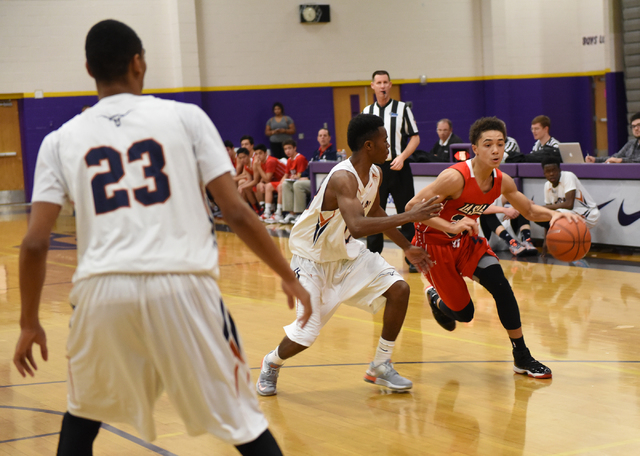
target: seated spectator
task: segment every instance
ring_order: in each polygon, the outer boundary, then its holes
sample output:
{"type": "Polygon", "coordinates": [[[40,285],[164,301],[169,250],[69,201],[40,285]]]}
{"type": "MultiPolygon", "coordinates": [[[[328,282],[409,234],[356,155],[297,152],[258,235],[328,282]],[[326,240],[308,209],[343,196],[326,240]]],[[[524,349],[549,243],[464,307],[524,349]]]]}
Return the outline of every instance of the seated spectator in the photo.
{"type": "Polygon", "coordinates": [[[517,152],[510,152],[504,161],[508,163],[519,163],[523,162],[536,163],[541,163],[544,157],[551,156],[557,158],[561,163],[562,160],[559,149],[559,142],[549,134],[550,124],[550,120],[548,116],[541,115],[534,118],[532,121],[531,131],[536,142],[534,144],[532,151],[528,154],[524,154],[517,152]]]}
{"type": "Polygon", "coordinates": [[[273,190],[277,191],[278,195],[276,211],[272,216],[264,220],[267,223],[290,223],[295,216],[292,212],[292,204],[289,200],[293,200],[293,185],[301,176],[302,172],[307,171],[308,163],[307,158],[297,152],[297,146],[295,140],[288,140],[283,142],[283,146],[285,154],[288,158],[284,175],[275,188],[275,184],[271,183],[265,185],[265,207],[271,207],[273,199],[273,190]],[[283,218],[283,200],[285,194],[289,194],[288,205],[284,204],[284,211],[289,213],[286,218],[283,218]]]}
{"type": "Polygon", "coordinates": [[[510,154],[519,153],[521,152],[519,146],[517,142],[513,137],[507,136],[507,139],[505,143],[505,151],[503,157],[502,163],[504,163],[510,154]]]}
{"type": "Polygon", "coordinates": [[[230,159],[235,168],[236,165],[236,154],[234,146],[232,142],[228,140],[225,140],[224,143],[226,149],[230,159]]]}
{"type": "MultiPolygon", "coordinates": [[[[307,168],[303,171],[298,179],[294,181],[285,181],[282,187],[282,198],[283,210],[289,213],[282,223],[295,223],[307,206],[310,198],[310,192],[309,168],[307,164],[307,168]]],[[[326,128],[320,128],[317,138],[319,145],[309,162],[320,161],[337,161],[337,152],[335,147],[331,142],[330,131],[326,128]]]]}
{"type": "Polygon", "coordinates": [[[436,131],[439,138],[430,151],[426,153],[426,158],[420,161],[431,162],[450,162],[450,145],[465,142],[453,132],[451,120],[445,118],[438,121],[436,131]]]}
{"type": "MultiPolygon", "coordinates": [[[[252,170],[254,155],[254,142],[253,137],[246,135],[241,137],[240,147],[245,149],[247,151],[249,162],[247,170],[252,170]]],[[[236,175],[234,178],[237,184],[241,180],[245,180],[249,177],[243,173],[244,168],[236,162],[236,175]]],[[[251,175],[251,179],[253,178],[251,175]]]]}
{"type": "Polygon", "coordinates": [[[249,151],[246,148],[242,147],[236,151],[236,169],[241,169],[240,174],[234,177],[238,185],[238,191],[245,201],[249,203],[257,214],[261,216],[261,209],[253,192],[254,182],[254,173],[249,151]]]}
{"type": "MultiPolygon", "coordinates": [[[[545,206],[549,209],[565,212],[573,212],[581,216],[588,227],[593,228],[596,224],[599,218],[600,213],[595,201],[588,193],[575,174],[568,171],[561,171],[560,166],[560,162],[554,157],[546,157],[542,163],[544,174],[547,181],[544,187],[545,206]]],[[[545,228],[545,234],[549,227],[549,222],[535,222],[545,228]]],[[[543,245],[543,253],[546,253],[546,245],[543,245]]]]}
{"type": "Polygon", "coordinates": [[[266,145],[260,144],[255,146],[255,153],[253,167],[253,176],[254,176],[252,188],[255,198],[259,204],[263,219],[269,218],[272,213],[271,205],[266,206],[264,198],[265,192],[265,186],[270,183],[276,183],[280,181],[284,175],[285,171],[285,165],[278,159],[267,154],[266,145]]]}
{"type": "MultiPolygon", "coordinates": [[[[332,144],[329,130],[326,128],[321,128],[318,133],[317,139],[319,144],[319,146],[314,153],[309,162],[318,161],[337,161],[337,151],[334,145],[332,144]]],[[[307,169],[302,175],[302,177],[309,177],[309,170],[307,169]]]]}
{"type": "MultiPolygon", "coordinates": [[[[506,242],[510,251],[513,255],[518,257],[537,256],[539,252],[532,244],[531,239],[530,222],[521,215],[517,210],[513,208],[505,200],[503,205],[502,197],[499,197],[479,218],[483,233],[486,238],[491,241],[491,233],[495,233],[499,238],[506,242]],[[520,241],[516,238],[512,237],[508,230],[509,225],[515,235],[520,235],[520,241]],[[499,213],[505,214],[502,222],[498,216],[499,213]]],[[[496,242],[489,242],[495,245],[496,242]]]]}
{"type": "Polygon", "coordinates": [[[630,126],[631,132],[634,137],[625,144],[620,151],[609,157],[595,157],[587,155],[584,160],[588,163],[640,163],[640,111],[631,117],[630,122],[630,126]]]}
{"type": "Polygon", "coordinates": [[[541,115],[534,118],[532,121],[531,131],[536,141],[533,146],[532,153],[540,151],[545,147],[559,148],[559,143],[555,138],[551,137],[549,132],[550,126],[550,118],[543,115],[541,115]]]}

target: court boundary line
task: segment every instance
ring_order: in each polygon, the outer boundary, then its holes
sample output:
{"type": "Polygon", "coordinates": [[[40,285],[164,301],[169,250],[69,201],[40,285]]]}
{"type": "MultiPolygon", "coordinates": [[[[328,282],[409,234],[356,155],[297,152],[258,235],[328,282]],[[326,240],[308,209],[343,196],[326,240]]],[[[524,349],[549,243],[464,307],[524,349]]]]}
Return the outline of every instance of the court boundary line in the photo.
{"type": "MultiPolygon", "coordinates": [[[[401,361],[393,362],[394,365],[415,365],[438,364],[477,364],[500,363],[513,363],[513,360],[430,360],[426,361],[401,361]]],[[[640,360],[543,360],[540,362],[555,363],[576,363],[599,364],[640,364],[640,360]]],[[[370,366],[368,362],[361,363],[343,363],[321,364],[283,365],[282,369],[307,368],[336,367],[370,366]]],[[[9,388],[27,386],[33,386],[53,384],[66,383],[66,379],[61,381],[57,381],[34,383],[7,385],[0,385],[0,388],[9,388]]],[[[19,408],[21,407],[7,406],[0,405],[0,408],[19,408]]],[[[250,370],[260,370],[261,366],[250,367],[250,370]]],[[[52,412],[47,412],[58,414],[61,412],[52,412]]]]}
{"type": "MultiPolygon", "coordinates": [[[[178,456],[178,455],[167,450],[161,448],[151,443],[145,441],[140,438],[102,422],[101,428],[127,440],[144,448],[152,451],[157,454],[165,456],[178,456]]],[[[0,405],[0,409],[8,409],[50,414],[60,416],[64,416],[64,412],[37,408],[16,406],[0,405]]],[[[0,444],[15,441],[24,440],[59,434],[59,432],[39,435],[1,441],[0,444]]]]}

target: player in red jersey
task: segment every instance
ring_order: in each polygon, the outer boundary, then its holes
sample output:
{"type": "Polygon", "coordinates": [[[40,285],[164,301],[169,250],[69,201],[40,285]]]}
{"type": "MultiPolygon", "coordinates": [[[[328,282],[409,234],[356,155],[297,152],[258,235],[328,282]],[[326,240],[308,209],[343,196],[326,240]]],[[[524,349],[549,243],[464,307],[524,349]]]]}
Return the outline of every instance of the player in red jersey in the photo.
{"type": "Polygon", "coordinates": [[[566,217],[577,223],[579,216],[556,212],[535,204],[518,191],[512,178],[497,169],[503,157],[506,134],[505,124],[497,117],[478,119],[470,128],[470,138],[475,156],[472,160],[455,164],[441,173],[434,182],[420,191],[407,205],[407,210],[420,201],[439,195],[437,202],[442,202],[444,206],[440,216],[417,224],[413,245],[423,247],[430,255],[435,264],[425,276],[433,287],[429,287],[426,292],[434,317],[441,326],[450,331],[455,329],[456,321],[470,322],[474,315],[474,306],[462,276],[473,278],[488,290],[495,299],[499,317],[512,342],[515,372],[537,378],[551,378],[552,374],[550,369],[533,358],[524,342],[518,305],[510,285],[505,277],[497,257],[484,237],[478,237],[478,218],[501,193],[526,219],[536,221],[550,221],[552,226],[558,218],[566,217]]]}

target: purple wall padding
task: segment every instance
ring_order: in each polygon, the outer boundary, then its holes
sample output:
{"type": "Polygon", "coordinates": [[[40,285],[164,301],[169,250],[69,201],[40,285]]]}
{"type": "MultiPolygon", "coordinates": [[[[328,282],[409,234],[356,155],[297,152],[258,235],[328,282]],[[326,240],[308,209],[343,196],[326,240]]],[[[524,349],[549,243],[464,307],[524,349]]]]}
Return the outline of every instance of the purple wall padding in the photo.
{"type": "Polygon", "coordinates": [[[531,121],[535,116],[544,114],[551,118],[552,124],[550,134],[561,142],[580,142],[583,151],[592,152],[594,147],[594,128],[592,114],[593,97],[590,77],[551,78],[430,83],[424,86],[417,84],[405,84],[400,87],[403,101],[411,101],[421,137],[420,149],[428,151],[438,139],[436,132],[437,121],[443,117],[452,120],[454,132],[464,140],[468,142],[470,125],[481,116],[497,116],[506,122],[508,134],[516,139],[523,153],[529,152],[535,142],[530,131],[531,121]]]}
{"type": "Polygon", "coordinates": [[[326,123],[333,136],[334,119],[333,98],[333,90],[330,86],[320,88],[306,88],[230,91],[214,91],[202,93],[203,107],[215,124],[224,140],[231,140],[235,147],[239,147],[240,139],[243,135],[252,135],[256,144],[263,143],[269,148],[269,139],[264,133],[267,120],[273,116],[272,107],[274,102],[279,101],[284,105],[285,113],[293,119],[297,132],[294,138],[298,144],[297,150],[309,159],[318,146],[317,137],[318,130],[326,123]],[[301,133],[305,134],[302,140],[297,135],[301,133]]]}
{"type": "MultiPolygon", "coordinates": [[[[428,151],[437,140],[436,122],[445,117],[452,120],[455,133],[467,141],[469,127],[477,118],[488,115],[496,115],[506,121],[509,135],[515,137],[523,152],[528,152],[534,143],[530,130],[530,122],[537,114],[548,114],[552,121],[551,134],[562,142],[580,142],[584,152],[592,152],[594,144],[591,77],[569,77],[564,78],[447,82],[426,84],[405,84],[401,86],[402,101],[411,101],[421,137],[420,149],[428,151]]],[[[276,100],[284,104],[286,114],[294,120],[298,133],[304,133],[304,139],[295,138],[298,143],[298,151],[309,157],[317,147],[317,131],[326,123],[331,131],[334,126],[333,89],[329,87],[305,88],[195,92],[156,95],[162,98],[199,104],[211,118],[225,140],[229,138],[238,148],[241,135],[253,135],[256,143],[264,142],[268,147],[268,137],[264,135],[266,121],[272,116],[272,105],[276,100]]],[[[23,99],[20,113],[25,179],[25,195],[30,202],[37,153],[43,137],[80,112],[83,105],[97,102],[96,96],[23,99]]],[[[626,108],[620,105],[620,96],[607,98],[608,107],[619,114],[609,120],[609,129],[613,128],[613,124],[622,124],[618,136],[610,134],[610,141],[626,135],[626,119],[621,112],[626,108]]],[[[615,91],[621,87],[618,76],[612,77],[615,91]]]]}
{"type": "Polygon", "coordinates": [[[621,149],[628,140],[629,135],[627,124],[626,92],[623,72],[614,72],[605,74],[607,116],[607,121],[608,143],[609,155],[616,153],[621,149]]]}

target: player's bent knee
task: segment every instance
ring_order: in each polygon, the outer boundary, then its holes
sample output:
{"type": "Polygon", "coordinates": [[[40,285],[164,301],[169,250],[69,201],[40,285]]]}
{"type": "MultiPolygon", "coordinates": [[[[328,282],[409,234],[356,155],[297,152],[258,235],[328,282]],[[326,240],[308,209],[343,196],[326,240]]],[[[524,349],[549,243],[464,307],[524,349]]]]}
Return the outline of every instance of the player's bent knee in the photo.
{"type": "Polygon", "coordinates": [[[475,308],[473,304],[472,300],[470,300],[468,305],[459,311],[452,311],[454,315],[456,320],[460,322],[470,322],[474,319],[475,308]]]}
{"type": "Polygon", "coordinates": [[[488,290],[492,295],[496,303],[496,306],[500,320],[504,328],[508,330],[514,330],[521,327],[521,323],[519,310],[517,302],[511,286],[506,278],[500,265],[496,264],[483,269],[478,268],[474,274],[479,280],[480,284],[488,290]]]}
{"type": "Polygon", "coordinates": [[[404,280],[400,280],[395,282],[383,295],[387,298],[387,303],[390,304],[404,305],[408,304],[409,297],[410,293],[410,288],[408,284],[404,280]]]}

